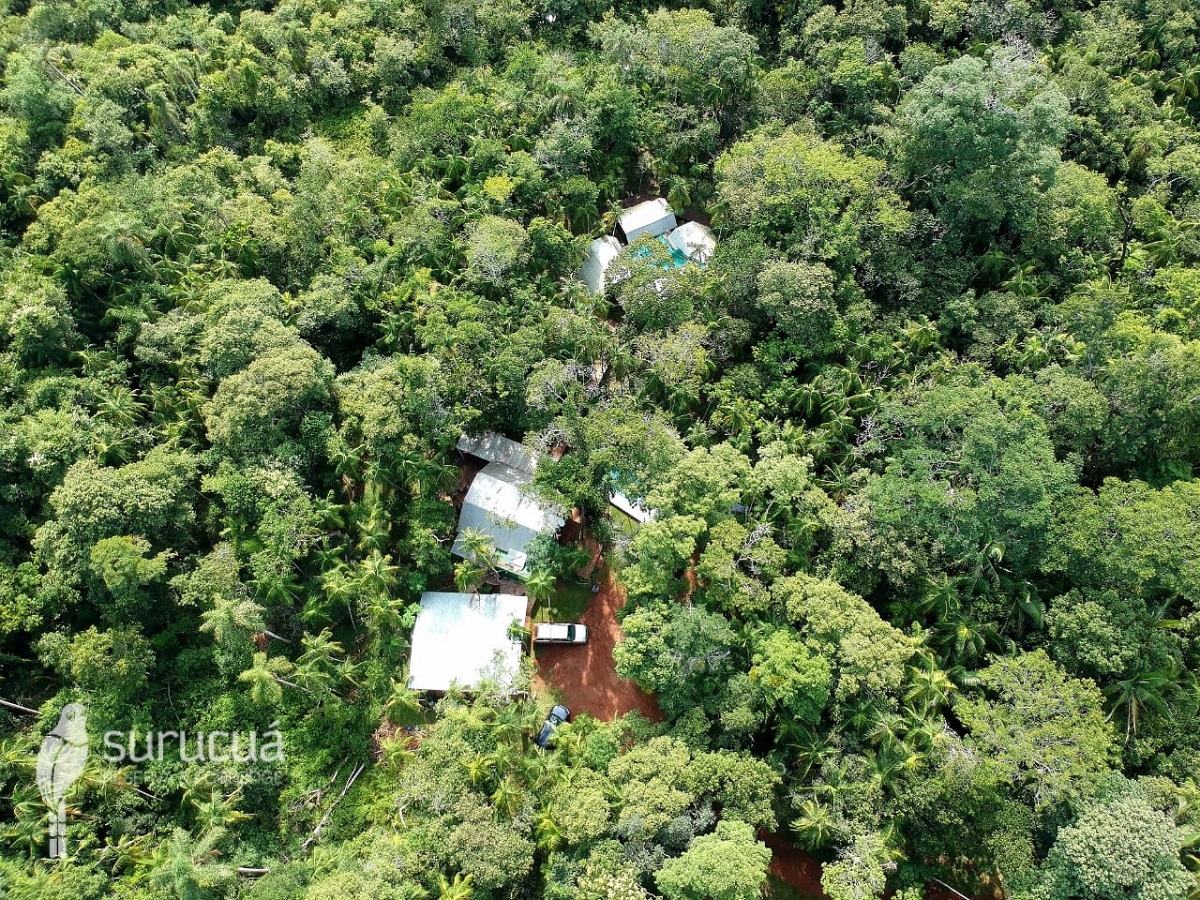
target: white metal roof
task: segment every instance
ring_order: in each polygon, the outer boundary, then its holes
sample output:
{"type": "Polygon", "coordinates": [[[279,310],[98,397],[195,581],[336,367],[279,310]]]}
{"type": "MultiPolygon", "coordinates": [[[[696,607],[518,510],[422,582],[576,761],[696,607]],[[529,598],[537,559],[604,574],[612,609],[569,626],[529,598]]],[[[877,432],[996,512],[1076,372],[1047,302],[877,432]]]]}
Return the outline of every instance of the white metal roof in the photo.
{"type": "Polygon", "coordinates": [[[701,264],[706,264],[713,255],[716,248],[716,240],[712,231],[701,223],[691,221],[683,224],[671,231],[666,240],[669,246],[687,255],[689,259],[701,264]]]}
{"type": "Polygon", "coordinates": [[[408,687],[417,690],[444,691],[456,686],[469,690],[476,687],[484,677],[494,677],[505,687],[511,687],[519,669],[522,645],[509,637],[509,626],[515,621],[523,625],[526,617],[527,597],[514,595],[428,592],[421,596],[420,610],[413,628],[408,687]]]}
{"type": "Polygon", "coordinates": [[[676,227],[677,221],[667,201],[662,198],[656,198],[636,205],[624,211],[619,219],[619,225],[629,243],[643,235],[659,236],[676,227]]]}
{"type": "Polygon", "coordinates": [[[589,246],[588,253],[581,269],[579,275],[593,294],[598,294],[603,291],[605,284],[605,273],[608,267],[617,257],[621,251],[622,245],[615,237],[605,236],[593,240],[589,246]]]}
{"type": "Polygon", "coordinates": [[[462,557],[466,556],[462,532],[466,529],[478,530],[491,537],[500,556],[500,566],[518,575],[524,575],[528,544],[540,534],[556,532],[564,523],[564,519],[543,506],[527,489],[531,473],[494,462],[484,467],[475,477],[464,499],[459,521],[459,532],[451,549],[452,554],[462,557]]]}
{"type": "Polygon", "coordinates": [[[647,509],[640,504],[632,500],[623,493],[614,489],[610,491],[610,504],[628,515],[636,521],[643,524],[654,519],[657,511],[647,509]]]}
{"type": "Polygon", "coordinates": [[[477,438],[463,434],[457,443],[457,449],[490,462],[497,462],[516,469],[532,472],[536,466],[536,457],[521,444],[490,430],[477,438]]]}

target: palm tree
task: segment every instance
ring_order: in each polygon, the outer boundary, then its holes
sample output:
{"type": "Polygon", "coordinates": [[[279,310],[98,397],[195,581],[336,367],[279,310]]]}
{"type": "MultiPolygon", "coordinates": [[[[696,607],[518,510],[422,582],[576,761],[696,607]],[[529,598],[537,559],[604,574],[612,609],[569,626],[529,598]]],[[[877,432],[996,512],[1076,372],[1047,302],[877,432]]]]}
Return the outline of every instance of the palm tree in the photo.
{"type": "Polygon", "coordinates": [[[457,564],[454,569],[454,580],[456,588],[463,593],[475,593],[486,574],[485,570],[468,559],[464,559],[457,564]]]}
{"type": "Polygon", "coordinates": [[[331,668],[345,661],[338,656],[345,653],[342,645],[334,639],[329,629],[323,629],[319,634],[313,635],[306,634],[302,639],[303,652],[298,660],[300,665],[312,664],[327,668],[331,668]]]}
{"type": "Polygon", "coordinates": [[[293,665],[283,657],[269,658],[266,652],[258,652],[254,654],[251,668],[244,671],[238,676],[239,680],[248,684],[252,700],[259,705],[276,704],[282,699],[282,686],[299,688],[299,686],[282,678],[282,675],[291,671],[293,665]]]}
{"type": "Polygon", "coordinates": [[[123,834],[114,842],[112,837],[107,838],[105,846],[100,854],[101,858],[112,860],[111,872],[114,876],[133,867],[142,867],[148,865],[153,859],[153,853],[147,846],[149,835],[142,835],[135,837],[128,834],[123,834]]]}
{"type": "Polygon", "coordinates": [[[399,567],[392,565],[392,556],[383,554],[377,549],[372,551],[367,557],[360,561],[358,575],[355,580],[358,587],[362,592],[389,595],[396,584],[399,571],[399,567]]]}
{"type": "Polygon", "coordinates": [[[525,579],[526,592],[536,602],[548,601],[553,595],[556,587],[556,579],[552,573],[545,569],[535,569],[525,579]]]}
{"type": "Polygon", "coordinates": [[[1104,693],[1110,698],[1111,706],[1108,718],[1112,719],[1117,713],[1122,711],[1126,722],[1126,744],[1136,735],[1143,710],[1150,709],[1165,715],[1170,712],[1173,700],[1180,691],[1179,674],[1173,671],[1142,671],[1104,688],[1104,693]]]}
{"type": "Polygon", "coordinates": [[[502,779],[490,798],[495,808],[512,819],[521,808],[523,801],[523,791],[512,778],[507,776],[502,779]]]}
{"type": "Polygon", "coordinates": [[[235,808],[241,792],[237,791],[225,797],[214,787],[207,798],[202,800],[192,799],[191,803],[197,809],[197,819],[202,831],[207,832],[215,828],[223,829],[240,822],[248,820],[253,817],[235,808]]]}
{"type": "Polygon", "coordinates": [[[791,823],[791,827],[798,837],[801,844],[811,851],[820,850],[829,844],[833,835],[833,818],[829,807],[814,799],[807,799],[801,802],[798,815],[791,823]]]}
{"type": "Polygon", "coordinates": [[[496,546],[491,536],[480,530],[472,528],[467,528],[462,531],[461,536],[462,545],[465,557],[479,566],[488,570],[494,570],[498,560],[496,546]]]}
{"type": "Polygon", "coordinates": [[[407,674],[403,677],[391,681],[391,693],[382,710],[383,715],[388,721],[397,722],[397,719],[419,719],[421,712],[421,708],[416,691],[408,687],[407,674]]]}
{"type": "Polygon", "coordinates": [[[262,631],[265,627],[263,608],[252,600],[214,597],[214,606],[201,615],[202,623],[199,630],[211,634],[218,645],[222,647],[229,647],[245,638],[251,633],[262,631]]]}
{"type": "Polygon", "coordinates": [[[439,875],[438,900],[471,900],[474,896],[472,884],[474,875],[463,875],[459,873],[454,875],[452,881],[448,881],[444,875],[439,875]]]}
{"type": "Polygon", "coordinates": [[[922,668],[909,667],[910,685],[905,695],[907,701],[915,704],[926,714],[935,712],[947,703],[952,695],[958,688],[946,673],[930,659],[922,668]]]}
{"type": "Polygon", "coordinates": [[[477,787],[484,783],[489,777],[493,770],[492,762],[487,756],[477,753],[469,759],[460,762],[465,771],[472,786],[477,787]]]}
{"type": "Polygon", "coordinates": [[[566,837],[560,826],[548,812],[544,811],[537,816],[534,831],[538,849],[548,854],[558,850],[566,842],[566,837]]]}
{"type": "Polygon", "coordinates": [[[931,635],[931,643],[940,648],[946,657],[957,660],[974,660],[982,657],[990,647],[996,646],[999,641],[999,636],[991,623],[978,623],[961,614],[953,617],[935,627],[931,635]]]}
{"type": "Polygon", "coordinates": [[[820,768],[821,764],[837,754],[836,750],[825,737],[813,730],[803,726],[794,726],[794,735],[786,741],[785,748],[795,755],[800,777],[807,777],[812,770],[820,768]]]}

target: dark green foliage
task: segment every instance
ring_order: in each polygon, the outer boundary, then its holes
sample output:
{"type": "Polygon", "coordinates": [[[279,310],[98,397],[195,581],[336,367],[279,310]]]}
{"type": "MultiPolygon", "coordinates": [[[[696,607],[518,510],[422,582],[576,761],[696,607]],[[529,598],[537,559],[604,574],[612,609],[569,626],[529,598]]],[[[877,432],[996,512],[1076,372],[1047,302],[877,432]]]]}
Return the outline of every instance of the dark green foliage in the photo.
{"type": "Polygon", "coordinates": [[[1200,18],[1188,0],[735,3],[669,7],[589,0],[292,0],[286,3],[29,2],[3,6],[0,45],[0,694],[0,851],[0,895],[13,898],[491,900],[753,900],[766,878],[765,831],[821,854],[830,898],[910,897],[934,876],[975,897],[1174,900],[1195,889],[1200,710],[1200,18]],[[552,697],[503,701],[492,687],[427,708],[406,681],[419,594],[470,576],[450,556],[461,483],[456,438],[490,428],[521,439],[540,456],[533,491],[584,527],[581,543],[536,542],[526,589],[547,609],[586,618],[595,541],[627,599],[613,656],[573,647],[599,684],[615,672],[654,694],[665,720],[574,718],[545,752],[532,744],[552,697]],[[590,240],[613,232],[622,207],[662,195],[682,219],[711,223],[719,245],[708,265],[677,265],[653,236],[624,251],[597,297],[575,278],[590,240]],[[69,701],[87,705],[93,755],[67,799],[69,861],[44,864],[47,807],[37,790],[37,744],[69,701]],[[273,762],[103,759],[102,732],[278,732],[286,754],[273,762]],[[613,488],[655,515],[641,526],[609,512],[613,488]]]}

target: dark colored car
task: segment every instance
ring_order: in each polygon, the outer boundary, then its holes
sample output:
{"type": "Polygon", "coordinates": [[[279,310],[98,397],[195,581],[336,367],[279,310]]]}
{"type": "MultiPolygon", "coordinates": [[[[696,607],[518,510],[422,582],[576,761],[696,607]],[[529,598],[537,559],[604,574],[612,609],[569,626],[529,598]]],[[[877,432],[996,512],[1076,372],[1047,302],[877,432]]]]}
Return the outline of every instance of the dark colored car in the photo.
{"type": "Polygon", "coordinates": [[[548,748],[551,740],[560,725],[570,720],[570,712],[567,707],[560,705],[554,705],[534,742],[544,749],[548,748]]]}

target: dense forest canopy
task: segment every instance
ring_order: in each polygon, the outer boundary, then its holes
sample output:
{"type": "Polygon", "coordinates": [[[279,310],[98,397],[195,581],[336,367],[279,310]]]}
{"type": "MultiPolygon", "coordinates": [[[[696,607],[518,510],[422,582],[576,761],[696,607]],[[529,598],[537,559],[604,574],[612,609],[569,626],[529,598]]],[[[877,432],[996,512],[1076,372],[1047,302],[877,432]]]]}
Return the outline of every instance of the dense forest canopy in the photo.
{"type": "Polygon", "coordinates": [[[797,897],[767,866],[788,844],[819,857],[829,900],[917,899],[926,885],[1012,900],[1177,900],[1200,895],[1200,14],[1194,0],[701,0],[665,6],[639,0],[230,0],[3,0],[0,50],[0,896],[43,900],[434,900],[746,900],[797,897]],[[652,694],[662,715],[575,716],[544,750],[532,741],[557,695],[526,658],[516,698],[491,680],[433,702],[407,687],[413,628],[423,591],[514,589],[479,534],[454,558],[462,436],[493,430],[541,454],[531,491],[581,530],[536,544],[524,588],[540,609],[598,564],[628,598],[618,614],[624,638],[600,665],[652,694]],[[659,241],[634,240],[598,295],[576,277],[592,239],[613,233],[622,210],[653,196],[714,231],[718,246],[707,264],[675,265],[659,241]],[[100,735],[119,732],[137,746],[160,732],[271,734],[283,751],[260,759],[195,759],[185,747],[133,762],[103,755],[100,735]],[[67,856],[46,860],[57,800],[47,800],[38,747],[69,750],[77,710],[86,708],[88,759],[62,798],[67,856]],[[655,517],[637,528],[608,505],[614,482],[655,517]]]}

